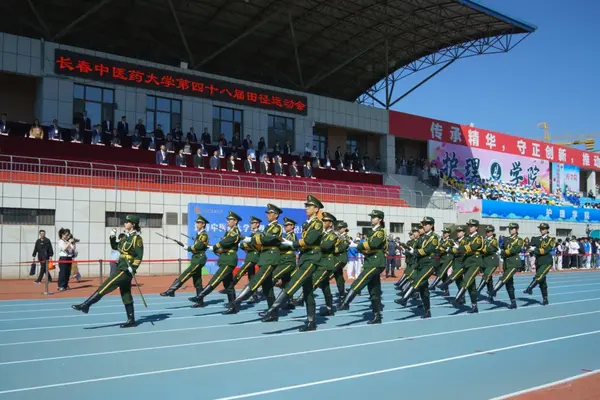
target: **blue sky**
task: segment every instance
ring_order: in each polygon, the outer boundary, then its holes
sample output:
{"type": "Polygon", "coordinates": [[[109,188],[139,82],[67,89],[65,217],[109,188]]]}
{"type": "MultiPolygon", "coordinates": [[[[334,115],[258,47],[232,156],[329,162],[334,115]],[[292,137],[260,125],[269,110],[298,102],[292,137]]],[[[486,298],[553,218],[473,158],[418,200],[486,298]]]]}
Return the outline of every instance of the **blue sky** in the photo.
{"type": "MultiPolygon", "coordinates": [[[[557,139],[567,133],[576,135],[596,133],[600,143],[600,127],[597,122],[600,111],[600,69],[598,65],[600,52],[598,23],[600,19],[600,0],[481,0],[480,3],[514,18],[526,21],[538,27],[536,31],[508,53],[473,57],[459,60],[394,106],[395,110],[466,124],[473,123],[479,127],[520,136],[543,139],[543,130],[537,127],[537,122],[546,121],[550,126],[550,131],[557,139]]],[[[418,80],[408,78],[395,93],[400,95],[434,70],[418,73],[418,80]]]]}

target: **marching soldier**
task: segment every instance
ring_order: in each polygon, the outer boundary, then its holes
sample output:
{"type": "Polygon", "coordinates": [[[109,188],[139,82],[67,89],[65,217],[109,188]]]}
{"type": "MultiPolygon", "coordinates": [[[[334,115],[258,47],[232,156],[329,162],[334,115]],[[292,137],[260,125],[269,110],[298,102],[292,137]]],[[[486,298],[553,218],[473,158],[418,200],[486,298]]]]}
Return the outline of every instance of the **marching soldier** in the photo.
{"type": "Polygon", "coordinates": [[[365,255],[364,267],[360,275],[353,283],[340,308],[342,310],[349,310],[349,305],[358,293],[366,286],[368,287],[371,302],[371,306],[374,316],[367,324],[379,324],[382,322],[381,307],[381,287],[380,274],[385,270],[387,245],[387,237],[384,226],[384,212],[379,210],[374,210],[368,215],[371,217],[372,231],[370,236],[362,243],[352,243],[349,247],[357,247],[358,251],[365,255]]]}
{"type": "Polygon", "coordinates": [[[405,306],[414,291],[418,291],[423,302],[424,312],[422,318],[431,318],[430,305],[430,297],[428,280],[439,262],[438,254],[439,244],[439,237],[434,232],[435,219],[426,216],[421,222],[424,230],[424,235],[417,243],[415,249],[412,249],[408,252],[416,259],[415,278],[410,288],[404,294],[402,298],[395,300],[396,303],[405,306]]]}
{"type": "MultiPolygon", "coordinates": [[[[462,285],[465,268],[464,267],[464,254],[461,249],[466,243],[465,230],[465,226],[457,226],[457,242],[453,246],[452,251],[453,259],[453,273],[439,287],[444,291],[448,290],[451,283],[455,282],[458,290],[460,291],[462,285]]],[[[464,296],[458,300],[459,306],[465,303],[464,296]]]]}
{"type": "Polygon", "coordinates": [[[542,304],[544,305],[548,305],[548,297],[546,277],[553,264],[551,252],[555,245],[556,239],[549,236],[549,225],[546,223],[542,223],[537,227],[540,231],[539,246],[531,246],[528,250],[534,254],[536,258],[536,274],[527,288],[523,293],[531,295],[534,288],[539,284],[539,285],[543,299],[542,304]]]}
{"type": "Polygon", "coordinates": [[[246,243],[260,250],[260,255],[258,263],[259,267],[258,271],[253,277],[248,284],[234,301],[230,301],[229,308],[223,314],[236,314],[239,310],[239,306],[243,301],[247,299],[261,287],[267,299],[268,306],[271,307],[275,300],[272,275],[273,271],[278,266],[280,255],[280,247],[283,228],[278,222],[279,215],[283,213],[281,209],[272,204],[268,204],[265,212],[269,223],[263,232],[256,233],[250,237],[243,238],[243,243],[246,243]]]}
{"type": "MultiPolygon", "coordinates": [[[[440,254],[440,262],[436,274],[436,278],[429,288],[430,291],[435,289],[440,282],[444,282],[448,277],[448,271],[453,264],[454,258],[452,251],[455,243],[450,237],[450,228],[445,228],[442,232],[443,235],[440,241],[440,245],[438,250],[440,254]]],[[[449,296],[449,291],[447,288],[443,293],[444,296],[449,296]]]]}
{"type": "Polygon", "coordinates": [[[238,260],[237,251],[239,242],[241,238],[238,226],[238,223],[243,219],[237,214],[232,211],[230,211],[227,217],[227,221],[229,229],[218,243],[208,248],[219,255],[218,264],[219,268],[213,276],[206,287],[195,297],[189,299],[195,303],[191,308],[197,308],[201,307],[203,303],[203,299],[208,296],[222,281],[230,304],[235,298],[235,288],[233,284],[233,271],[237,264],[238,260]]]}
{"type": "Polygon", "coordinates": [[[346,222],[342,221],[337,221],[338,238],[337,238],[334,249],[335,265],[332,277],[336,283],[338,291],[338,300],[341,301],[345,294],[345,290],[344,269],[348,262],[348,253],[349,243],[351,242],[352,238],[348,236],[348,226],[346,222]]]}
{"type": "Polygon", "coordinates": [[[415,263],[414,265],[415,257],[408,251],[413,249],[420,236],[418,227],[412,228],[411,234],[407,243],[401,243],[402,250],[405,257],[405,262],[406,266],[402,277],[395,285],[396,289],[401,291],[398,293],[399,297],[403,295],[405,287],[410,283],[415,270],[415,263]]]}
{"type": "MultiPolygon", "coordinates": [[[[250,282],[255,273],[255,268],[259,260],[259,250],[254,246],[249,243],[244,243],[243,240],[240,246],[246,253],[244,265],[240,268],[234,277],[234,287],[242,278],[246,273],[248,277],[248,282],[250,282]]],[[[251,236],[257,233],[262,220],[256,217],[252,216],[250,218],[250,224],[251,236]]],[[[259,297],[257,293],[253,293],[251,303],[259,303],[259,297]]]]}
{"type": "MultiPolygon", "coordinates": [[[[189,267],[177,278],[174,281],[167,291],[160,293],[161,296],[174,297],[177,290],[191,277],[196,291],[196,295],[200,294],[203,288],[202,281],[202,269],[207,262],[207,258],[205,253],[208,247],[209,238],[205,230],[205,226],[210,223],[205,218],[198,214],[196,221],[196,229],[197,233],[196,238],[192,246],[188,246],[186,250],[192,253],[192,258],[189,267]]],[[[179,241],[175,242],[182,247],[185,247],[183,243],[179,241]]],[[[203,302],[198,306],[202,307],[204,306],[203,302]]]]}
{"type": "Polygon", "coordinates": [[[469,291],[472,308],[467,312],[472,313],[478,313],[476,282],[476,277],[483,265],[482,251],[484,239],[478,234],[479,221],[474,219],[470,219],[467,224],[469,231],[469,235],[462,245],[455,245],[455,247],[460,253],[464,254],[463,258],[464,272],[463,281],[460,289],[454,301],[455,306],[459,306],[464,303],[464,298],[467,290],[469,291]]]}
{"type": "Polygon", "coordinates": [[[323,204],[314,196],[308,195],[305,204],[306,213],[309,218],[302,226],[302,237],[296,241],[283,240],[282,244],[296,250],[300,250],[299,266],[292,276],[291,280],[282,291],[271,307],[265,312],[260,314],[263,318],[263,322],[278,321],[278,310],[285,305],[297,290],[302,286],[307,312],[307,321],[306,325],[300,328],[300,332],[316,330],[315,312],[316,307],[313,292],[313,286],[312,277],[315,270],[319,267],[321,260],[320,244],[323,232],[323,223],[318,217],[318,212],[323,208],[323,204]]]}
{"type": "Polygon", "coordinates": [[[503,269],[503,275],[493,288],[490,301],[495,297],[499,289],[505,284],[511,303],[508,309],[516,309],[517,307],[514,292],[514,283],[513,276],[521,264],[520,257],[520,253],[524,243],[523,239],[518,236],[519,225],[516,223],[510,223],[508,227],[509,229],[510,237],[504,240],[501,254],[504,260],[503,269]]]}
{"type": "Polygon", "coordinates": [[[86,300],[82,303],[77,305],[73,305],[72,308],[87,314],[91,305],[97,303],[102,297],[118,288],[120,289],[121,297],[124,304],[127,316],[127,321],[119,326],[122,328],[136,327],[134,312],[133,298],[131,294],[131,282],[143,258],[144,247],[142,238],[140,234],[139,219],[136,215],[127,215],[124,226],[125,236],[118,243],[116,237],[117,230],[113,229],[110,237],[110,241],[112,249],[121,251],[116,271],[108,277],[106,281],[86,300]]]}
{"type": "Polygon", "coordinates": [[[477,289],[478,296],[480,293],[484,286],[487,285],[488,295],[493,289],[493,275],[499,265],[499,258],[497,254],[499,248],[499,244],[495,234],[495,228],[492,226],[486,226],[486,238],[482,249],[483,255],[483,268],[484,266],[483,276],[477,289]]]}
{"type": "MultiPolygon", "coordinates": [[[[280,278],[282,283],[280,287],[285,288],[290,281],[293,273],[296,269],[296,254],[293,248],[280,244],[280,256],[279,263],[273,274],[273,281],[274,285],[280,278]]],[[[285,232],[283,239],[292,242],[298,241],[295,232],[296,221],[284,216],[284,228],[285,232]]],[[[284,309],[291,310],[295,309],[295,306],[290,302],[283,307],[284,309]]]]}

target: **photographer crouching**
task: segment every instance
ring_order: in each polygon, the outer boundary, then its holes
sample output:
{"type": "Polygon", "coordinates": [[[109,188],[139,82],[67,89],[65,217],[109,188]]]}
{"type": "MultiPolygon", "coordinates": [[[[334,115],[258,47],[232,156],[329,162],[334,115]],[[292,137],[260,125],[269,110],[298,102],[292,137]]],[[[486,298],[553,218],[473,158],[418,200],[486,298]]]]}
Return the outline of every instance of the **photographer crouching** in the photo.
{"type": "Polygon", "coordinates": [[[59,267],[58,290],[59,291],[71,290],[68,284],[70,278],[73,258],[77,256],[76,244],[79,240],[74,238],[69,229],[61,228],[58,233],[59,238],[58,248],[59,246],[59,267]]]}

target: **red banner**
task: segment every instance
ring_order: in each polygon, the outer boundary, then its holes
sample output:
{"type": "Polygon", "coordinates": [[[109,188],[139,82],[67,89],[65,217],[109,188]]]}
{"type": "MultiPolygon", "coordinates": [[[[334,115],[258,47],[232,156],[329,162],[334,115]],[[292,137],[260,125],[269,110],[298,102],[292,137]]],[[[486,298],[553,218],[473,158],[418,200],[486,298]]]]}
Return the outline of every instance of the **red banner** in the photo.
{"type": "Polygon", "coordinates": [[[395,136],[425,141],[432,140],[517,155],[577,166],[583,169],[589,169],[600,170],[600,154],[516,136],[495,132],[477,127],[472,127],[394,111],[389,111],[389,133],[395,136]]]}

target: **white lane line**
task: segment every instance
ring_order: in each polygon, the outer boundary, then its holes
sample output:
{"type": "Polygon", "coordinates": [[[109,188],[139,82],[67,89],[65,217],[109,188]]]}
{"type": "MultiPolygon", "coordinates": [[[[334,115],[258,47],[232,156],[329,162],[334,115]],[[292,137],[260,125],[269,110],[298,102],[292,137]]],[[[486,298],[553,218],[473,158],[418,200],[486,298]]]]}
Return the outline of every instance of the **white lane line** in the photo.
{"type": "MultiPolygon", "coordinates": [[[[208,341],[186,343],[130,349],[119,350],[89,353],[33,359],[19,360],[4,362],[0,362],[0,366],[9,365],[69,359],[131,353],[149,351],[177,348],[200,346],[213,344],[226,343],[250,340],[269,339],[273,339],[272,335],[263,335],[256,335],[256,336],[208,341]]],[[[416,339],[447,334],[461,333],[486,329],[520,325],[536,322],[541,322],[575,317],[596,314],[600,313],[600,310],[585,312],[518,321],[463,329],[415,336],[408,338],[399,338],[375,342],[371,342],[371,344],[387,343],[412,339],[416,339]]],[[[288,336],[292,334],[300,334],[300,332],[295,332],[286,334],[273,336],[275,337],[288,336]]]]}
{"type": "MultiPolygon", "coordinates": [[[[15,318],[0,319],[0,323],[5,322],[51,319],[74,318],[86,318],[110,315],[122,315],[124,312],[112,312],[85,314],[71,310],[70,309],[71,314],[67,315],[53,315],[33,317],[15,318]]],[[[191,307],[184,307],[182,308],[159,308],[137,311],[136,314],[151,314],[159,312],[179,312],[190,311],[191,307]]],[[[553,293],[550,291],[550,296],[555,296],[567,294],[592,292],[597,290],[591,290],[553,293]]],[[[555,286],[554,288],[564,288],[590,286],[600,286],[600,283],[596,283],[592,284],[555,286]]],[[[224,309],[223,304],[218,305],[203,307],[204,310],[209,309],[224,309]]],[[[97,306],[92,309],[103,308],[109,308],[114,306],[97,306]]],[[[502,297],[497,297],[494,299],[502,300],[506,294],[503,294],[502,297]]],[[[433,300],[444,297],[434,295],[433,300]]],[[[68,309],[64,308],[56,310],[67,311],[68,309]]],[[[183,304],[187,304],[192,305],[192,303],[188,301],[183,304]]],[[[384,303],[391,303],[394,301],[384,301],[384,303]]],[[[243,314],[247,313],[247,310],[240,313],[243,314]]],[[[362,303],[368,303],[368,300],[361,302],[362,303]]],[[[40,312],[40,310],[35,310],[35,312],[40,312]]],[[[446,302],[439,304],[448,304],[446,302]]],[[[210,315],[214,317],[218,315],[210,315]]],[[[14,313],[12,310],[10,313],[14,313]]]]}
{"type": "MultiPolygon", "coordinates": [[[[9,300],[0,300],[0,308],[11,307],[48,306],[56,306],[61,304],[68,305],[73,304],[73,302],[82,301],[88,296],[84,297],[58,298],[52,298],[42,299],[43,301],[33,302],[41,299],[30,300],[21,299],[9,300]],[[7,303],[16,303],[23,302],[20,304],[4,304],[7,303]]],[[[600,275],[600,271],[589,273],[579,273],[578,277],[566,276],[556,276],[552,279],[549,278],[549,282],[551,288],[553,283],[588,282],[593,281],[595,277],[591,279],[583,277],[588,274],[596,274],[600,275]]],[[[515,277],[515,288],[520,287],[527,287],[533,275],[520,275],[515,277]]],[[[172,299],[167,297],[162,297],[156,293],[145,296],[147,300],[158,301],[167,303],[172,299]]],[[[109,294],[103,302],[115,302],[118,306],[122,305],[119,295],[109,294]]],[[[391,286],[396,282],[382,282],[382,286],[392,291],[391,286]]],[[[182,296],[193,296],[196,292],[178,292],[182,296]]],[[[337,288],[332,283],[331,288],[337,288]]],[[[568,273],[570,275],[577,273],[568,273]]],[[[494,276],[496,279],[500,276],[494,276]]],[[[348,284],[351,282],[345,282],[348,284]]]]}
{"type": "MultiPolygon", "coordinates": [[[[130,374],[51,384],[0,391],[0,395],[5,394],[60,387],[70,386],[95,382],[99,382],[154,375],[222,366],[246,363],[312,354],[391,343],[421,338],[483,330],[503,325],[495,325],[482,327],[435,333],[426,335],[361,343],[289,353],[212,363],[130,374]]],[[[337,378],[268,390],[257,392],[226,398],[231,399],[250,397],[295,389],[374,375],[422,366],[477,356],[545,343],[596,334],[600,333],[600,330],[548,339],[479,352],[472,353],[415,364],[337,378]]]]}
{"type": "MultiPolygon", "coordinates": [[[[31,341],[26,341],[7,343],[0,343],[1,347],[47,343],[53,343],[66,341],[87,340],[93,339],[143,335],[167,333],[194,331],[200,330],[248,326],[262,324],[261,321],[233,325],[231,324],[224,324],[218,325],[168,329],[155,331],[130,332],[124,333],[99,335],[80,337],[72,337],[31,341]]],[[[384,322],[380,325],[374,326],[364,324],[360,325],[337,326],[332,328],[320,328],[312,333],[318,333],[348,329],[361,329],[366,328],[375,329],[379,326],[408,323],[426,323],[426,321],[449,318],[465,317],[463,318],[473,317],[471,314],[461,313],[462,314],[438,316],[425,320],[419,318],[384,322]]],[[[504,308],[482,311],[478,315],[505,312],[520,312],[541,307],[549,307],[600,300],[600,297],[597,298],[587,299],[553,303],[547,306],[529,306],[515,310],[511,310],[504,308]]],[[[285,318],[278,320],[281,322],[301,321],[295,318],[285,318]]],[[[285,335],[299,334],[301,332],[292,332],[285,335]]],[[[391,312],[396,312],[402,310],[391,310],[391,312]]],[[[351,312],[344,315],[354,315],[351,312]]],[[[272,337],[271,334],[266,336],[272,337]]]]}
{"type": "Polygon", "coordinates": [[[554,386],[560,385],[564,383],[568,383],[579,379],[594,375],[600,373],[600,370],[595,370],[563,379],[552,382],[527,389],[496,397],[489,400],[502,400],[509,399],[514,397],[532,392],[542,390],[554,386]]]}
{"type": "Polygon", "coordinates": [[[232,400],[253,397],[299,389],[309,387],[327,384],[388,373],[393,372],[421,367],[463,359],[481,356],[492,353],[497,353],[526,347],[549,343],[591,335],[599,334],[600,330],[586,332],[531,342],[488,350],[481,352],[467,353],[462,355],[396,367],[357,374],[349,375],[331,379],[309,382],[301,384],[277,388],[256,392],[215,399],[218,400],[232,400]]]}

